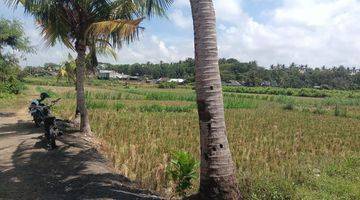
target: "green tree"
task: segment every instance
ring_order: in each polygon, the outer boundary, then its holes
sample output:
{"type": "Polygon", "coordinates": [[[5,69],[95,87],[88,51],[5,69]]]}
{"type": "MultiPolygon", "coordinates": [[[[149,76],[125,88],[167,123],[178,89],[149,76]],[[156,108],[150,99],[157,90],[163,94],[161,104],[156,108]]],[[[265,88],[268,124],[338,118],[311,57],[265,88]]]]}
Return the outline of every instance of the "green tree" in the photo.
{"type": "Polygon", "coordinates": [[[111,43],[113,47],[121,47],[124,42],[129,43],[138,38],[138,34],[141,29],[140,24],[146,16],[160,15],[165,15],[165,10],[172,2],[172,0],[115,0],[111,1],[97,0],[90,1],[84,0],[46,0],[42,1],[32,0],[8,0],[9,5],[15,5],[22,4],[26,12],[34,16],[37,22],[39,23],[45,38],[49,45],[54,45],[59,40],[71,49],[75,50],[77,54],[76,65],[76,77],[77,103],[81,116],[80,130],[86,133],[91,132],[89,120],[85,102],[84,82],[86,59],[86,53],[94,42],[100,46],[105,46],[111,43]]]}
{"type": "Polygon", "coordinates": [[[34,50],[30,45],[30,41],[25,35],[23,28],[20,22],[16,20],[11,21],[6,19],[1,18],[0,21],[0,92],[4,91],[12,93],[19,93],[20,89],[21,89],[21,85],[18,79],[19,71],[20,73],[20,68],[18,64],[18,59],[15,55],[2,51],[7,47],[19,52],[30,52],[34,50]]]}
{"type": "Polygon", "coordinates": [[[5,19],[1,18],[3,19],[0,19],[0,57],[2,57],[2,51],[4,47],[9,47],[15,50],[28,52],[32,50],[33,50],[30,45],[30,41],[29,40],[25,35],[23,28],[20,22],[16,20],[12,20],[12,21],[5,19]]]}

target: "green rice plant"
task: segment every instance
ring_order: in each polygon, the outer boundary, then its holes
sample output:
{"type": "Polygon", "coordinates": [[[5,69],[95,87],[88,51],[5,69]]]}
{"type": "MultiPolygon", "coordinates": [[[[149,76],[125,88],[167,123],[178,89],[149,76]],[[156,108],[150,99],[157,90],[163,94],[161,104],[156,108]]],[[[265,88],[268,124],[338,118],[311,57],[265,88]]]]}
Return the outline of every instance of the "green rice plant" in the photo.
{"type": "Polygon", "coordinates": [[[106,102],[102,101],[99,101],[91,100],[86,102],[86,107],[89,109],[105,109],[109,107],[109,106],[106,102]]]}
{"type": "Polygon", "coordinates": [[[139,108],[141,112],[189,112],[194,109],[194,106],[166,106],[155,104],[151,105],[141,105],[139,108]]]}
{"type": "Polygon", "coordinates": [[[322,104],[317,104],[316,103],[315,108],[313,112],[315,114],[319,114],[320,115],[325,114],[326,111],[324,110],[322,104]]]}
{"type": "Polygon", "coordinates": [[[277,97],[275,101],[279,102],[279,103],[283,104],[282,108],[285,110],[294,110],[295,108],[295,102],[294,98],[285,96],[280,96],[278,97],[277,97]]]}
{"type": "Polygon", "coordinates": [[[198,177],[197,172],[199,166],[199,162],[188,152],[184,151],[178,151],[171,157],[173,157],[170,162],[170,163],[166,169],[166,171],[171,180],[175,183],[175,190],[178,195],[182,197],[186,197],[186,192],[193,186],[192,182],[198,177]]]}
{"type": "Polygon", "coordinates": [[[338,105],[335,106],[334,115],[337,116],[342,117],[346,117],[347,115],[347,110],[343,108],[338,105]]]}
{"type": "Polygon", "coordinates": [[[114,104],[114,108],[118,111],[126,107],[125,106],[122,102],[117,102],[114,104]]]}
{"type": "Polygon", "coordinates": [[[286,110],[294,110],[295,108],[294,103],[293,102],[290,102],[286,103],[284,106],[283,104],[283,109],[286,110]]]}
{"type": "Polygon", "coordinates": [[[224,108],[227,109],[252,109],[257,108],[258,105],[257,102],[253,101],[251,101],[244,99],[225,99],[224,104],[224,108]]]}

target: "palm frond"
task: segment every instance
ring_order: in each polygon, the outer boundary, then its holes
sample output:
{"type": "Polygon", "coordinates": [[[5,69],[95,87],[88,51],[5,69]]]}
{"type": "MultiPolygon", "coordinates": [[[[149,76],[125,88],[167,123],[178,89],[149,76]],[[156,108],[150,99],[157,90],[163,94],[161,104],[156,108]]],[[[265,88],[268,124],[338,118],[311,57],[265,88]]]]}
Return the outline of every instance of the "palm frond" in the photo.
{"type": "Polygon", "coordinates": [[[139,26],[143,19],[144,18],[138,18],[140,19],[132,20],[112,20],[104,21],[92,24],[87,31],[87,35],[91,36],[91,37],[109,41],[111,40],[114,47],[121,47],[123,42],[127,42],[128,43],[132,42],[138,38],[139,34],[139,32],[144,29],[143,28],[139,26]]]}
{"type": "Polygon", "coordinates": [[[166,10],[172,5],[174,1],[172,0],[116,0],[112,2],[113,6],[113,15],[121,16],[121,14],[125,13],[129,13],[133,14],[138,17],[143,17],[148,16],[146,17],[161,16],[166,16],[166,10]]]}

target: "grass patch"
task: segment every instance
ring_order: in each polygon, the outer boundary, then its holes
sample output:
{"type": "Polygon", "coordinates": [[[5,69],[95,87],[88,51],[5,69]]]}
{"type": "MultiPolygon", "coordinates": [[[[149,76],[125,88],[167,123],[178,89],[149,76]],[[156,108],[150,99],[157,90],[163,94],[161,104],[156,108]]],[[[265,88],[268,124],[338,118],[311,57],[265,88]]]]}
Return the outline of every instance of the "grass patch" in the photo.
{"type": "Polygon", "coordinates": [[[45,93],[50,94],[48,95],[52,98],[60,96],[59,95],[50,89],[47,89],[43,87],[39,86],[38,85],[35,89],[39,94],[41,93],[45,93]]]}
{"type": "Polygon", "coordinates": [[[192,111],[195,107],[196,106],[166,106],[154,104],[155,105],[143,105],[139,107],[139,110],[142,112],[188,112],[192,111]]]}

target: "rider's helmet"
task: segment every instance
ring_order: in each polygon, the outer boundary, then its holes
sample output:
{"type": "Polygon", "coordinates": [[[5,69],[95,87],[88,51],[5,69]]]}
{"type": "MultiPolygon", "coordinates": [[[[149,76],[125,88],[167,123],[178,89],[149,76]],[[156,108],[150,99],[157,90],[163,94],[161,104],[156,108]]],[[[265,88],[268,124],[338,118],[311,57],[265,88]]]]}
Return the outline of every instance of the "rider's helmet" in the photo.
{"type": "Polygon", "coordinates": [[[45,92],[44,92],[40,94],[40,98],[43,100],[47,98],[50,98],[50,95],[45,92]]]}

